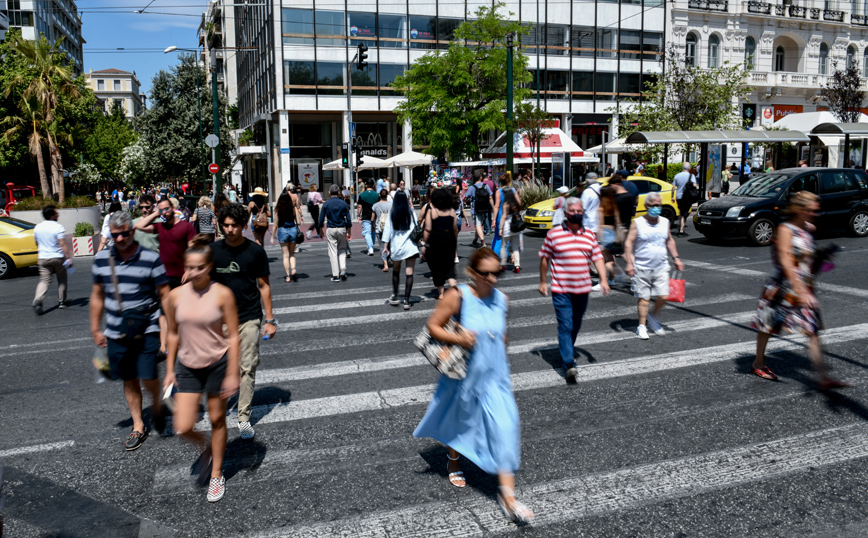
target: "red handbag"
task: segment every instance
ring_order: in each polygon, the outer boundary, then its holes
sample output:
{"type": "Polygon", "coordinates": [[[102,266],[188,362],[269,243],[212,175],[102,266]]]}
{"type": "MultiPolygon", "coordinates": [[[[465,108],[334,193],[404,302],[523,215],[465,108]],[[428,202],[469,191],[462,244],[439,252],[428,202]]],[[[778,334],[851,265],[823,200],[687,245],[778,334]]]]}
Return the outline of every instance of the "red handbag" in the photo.
{"type": "Polygon", "coordinates": [[[680,303],[685,303],[685,281],[682,277],[681,271],[675,271],[672,275],[669,282],[669,294],[667,298],[667,302],[680,303]]]}

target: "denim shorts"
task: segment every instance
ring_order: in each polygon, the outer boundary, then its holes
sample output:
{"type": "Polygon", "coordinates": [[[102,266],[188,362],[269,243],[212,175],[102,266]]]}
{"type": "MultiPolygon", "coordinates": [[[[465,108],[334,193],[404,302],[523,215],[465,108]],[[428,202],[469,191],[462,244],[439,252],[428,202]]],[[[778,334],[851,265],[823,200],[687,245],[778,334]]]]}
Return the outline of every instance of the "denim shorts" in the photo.
{"type": "Polygon", "coordinates": [[[285,226],[278,228],[277,233],[277,237],[280,244],[291,242],[296,244],[297,240],[299,231],[297,226],[294,224],[285,226]]]}

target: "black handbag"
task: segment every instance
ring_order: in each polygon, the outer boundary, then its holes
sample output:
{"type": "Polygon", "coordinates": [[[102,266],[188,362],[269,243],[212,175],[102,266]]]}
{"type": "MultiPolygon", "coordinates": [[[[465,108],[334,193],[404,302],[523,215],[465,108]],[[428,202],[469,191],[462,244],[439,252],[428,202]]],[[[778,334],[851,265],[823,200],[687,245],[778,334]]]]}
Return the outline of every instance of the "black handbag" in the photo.
{"type": "Polygon", "coordinates": [[[510,229],[512,233],[522,232],[525,228],[525,223],[520,214],[512,214],[510,221],[510,229]]]}
{"type": "Polygon", "coordinates": [[[155,306],[147,308],[132,308],[124,309],[119,292],[119,282],[116,271],[113,255],[109,252],[109,263],[111,270],[111,278],[114,290],[115,299],[121,312],[120,339],[140,339],[144,337],[146,331],[151,323],[151,317],[156,310],[155,306]]]}

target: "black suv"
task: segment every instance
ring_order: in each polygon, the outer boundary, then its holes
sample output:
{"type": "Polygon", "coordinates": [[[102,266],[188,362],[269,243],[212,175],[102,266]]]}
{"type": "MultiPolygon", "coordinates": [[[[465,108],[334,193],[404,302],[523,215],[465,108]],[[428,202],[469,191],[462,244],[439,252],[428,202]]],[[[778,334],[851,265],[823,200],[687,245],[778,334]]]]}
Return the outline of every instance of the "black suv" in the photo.
{"type": "Polygon", "coordinates": [[[805,190],[818,194],[820,201],[820,213],[815,223],[821,229],[847,229],[859,237],[868,236],[868,174],[865,170],[828,168],[789,168],[756,176],[727,196],[712,199],[701,204],[693,220],[695,229],[709,239],[717,239],[727,237],[746,237],[756,244],[762,246],[771,244],[777,225],[786,218],[784,211],[788,203],[788,197],[795,192],[805,190]]]}

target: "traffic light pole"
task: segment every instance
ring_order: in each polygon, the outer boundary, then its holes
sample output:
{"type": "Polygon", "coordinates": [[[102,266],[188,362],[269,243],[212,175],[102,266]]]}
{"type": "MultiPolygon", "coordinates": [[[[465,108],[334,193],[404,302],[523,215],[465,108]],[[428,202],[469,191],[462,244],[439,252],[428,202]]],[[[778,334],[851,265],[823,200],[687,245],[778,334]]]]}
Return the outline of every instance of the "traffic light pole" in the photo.
{"type": "Polygon", "coordinates": [[[351,100],[352,92],[352,65],[358,56],[358,54],[347,64],[347,92],[348,114],[348,164],[350,172],[350,216],[354,219],[355,211],[355,193],[352,187],[355,183],[355,174],[353,138],[353,121],[351,100]]]}
{"type": "Polygon", "coordinates": [[[513,36],[511,33],[506,36],[507,52],[507,78],[506,109],[507,119],[506,138],[507,146],[506,169],[510,174],[514,174],[514,163],[513,118],[513,36]]]}

